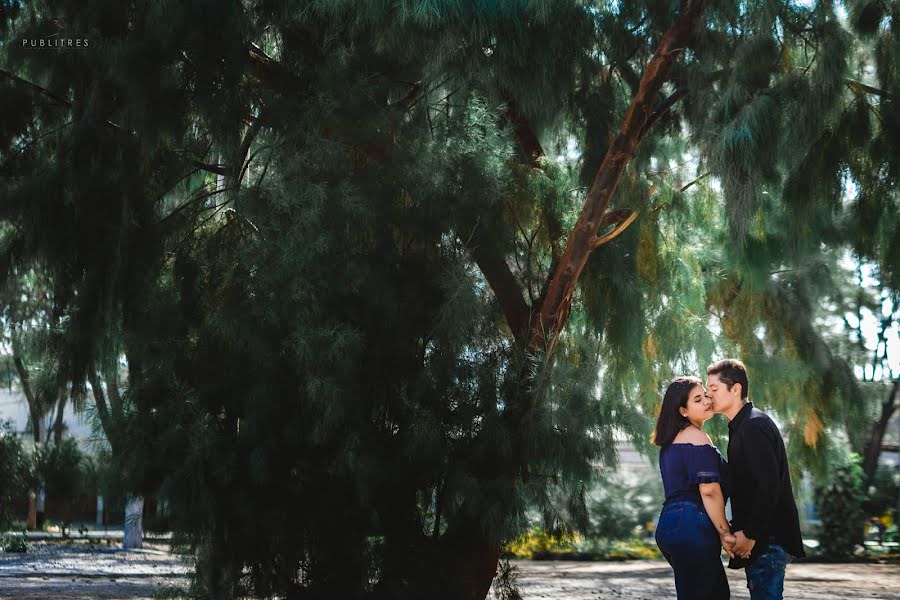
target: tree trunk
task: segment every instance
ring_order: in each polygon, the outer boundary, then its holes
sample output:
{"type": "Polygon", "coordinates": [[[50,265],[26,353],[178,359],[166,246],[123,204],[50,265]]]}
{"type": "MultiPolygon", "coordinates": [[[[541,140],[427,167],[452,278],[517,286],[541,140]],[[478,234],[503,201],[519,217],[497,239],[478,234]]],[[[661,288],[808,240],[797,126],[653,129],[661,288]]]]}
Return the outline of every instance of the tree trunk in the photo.
{"type": "Polygon", "coordinates": [[[97,528],[103,527],[105,525],[104,516],[104,496],[98,495],[96,499],[96,519],[95,524],[97,528]]]}
{"type": "Polygon", "coordinates": [[[872,485],[878,466],[882,443],[890,421],[896,409],[896,399],[900,383],[900,379],[894,381],[890,394],[881,407],[881,414],[879,419],[875,424],[865,448],[862,466],[865,476],[865,489],[872,485]]]}
{"type": "Polygon", "coordinates": [[[29,490],[28,495],[28,511],[26,521],[26,530],[35,530],[37,526],[37,493],[33,490],[29,490]]]}
{"type": "Polygon", "coordinates": [[[142,496],[130,496],[126,504],[125,512],[124,535],[123,546],[125,550],[142,548],[142,517],[144,505],[144,500],[142,496]]]}
{"type": "Polygon", "coordinates": [[[53,433],[54,443],[58,446],[62,440],[64,425],[64,412],[68,398],[65,387],[59,392],[59,395],[57,405],[57,411],[53,426],[53,433]]]}
{"type": "Polygon", "coordinates": [[[36,529],[41,530],[43,529],[46,522],[45,505],[45,499],[46,497],[45,490],[42,486],[37,492],[36,507],[36,529]]]}
{"type": "MultiPolygon", "coordinates": [[[[21,387],[29,409],[29,419],[32,429],[33,442],[36,448],[43,442],[43,430],[42,417],[30,380],[30,375],[24,363],[17,338],[13,335],[11,344],[14,364],[17,371],[21,387]]],[[[33,489],[28,492],[28,513],[26,519],[26,529],[33,530],[43,526],[44,517],[43,494],[42,490],[33,489]]]]}
{"type": "MultiPolygon", "coordinates": [[[[662,88],[676,59],[685,49],[706,6],[706,0],[689,0],[682,4],[682,13],[661,39],[653,56],[646,67],[618,134],[603,159],[579,217],[569,236],[565,250],[550,276],[537,306],[531,308],[525,342],[527,350],[532,354],[550,356],[567,319],[577,281],[591,253],[597,246],[597,235],[618,182],[642,139],[661,113],[666,111],[684,93],[655,107],[662,88]]],[[[497,570],[500,546],[485,539],[477,522],[459,532],[463,536],[452,543],[453,551],[449,552],[450,572],[458,569],[459,598],[483,600],[488,592],[497,570]]],[[[505,410],[503,417],[512,432],[516,432],[516,450],[512,460],[500,467],[506,476],[515,477],[526,458],[524,450],[529,422],[537,397],[529,392],[518,402],[505,410]]],[[[489,269],[487,273],[482,265],[494,266],[474,256],[500,303],[514,336],[518,338],[522,329],[521,290],[511,290],[501,269],[489,269]]],[[[527,162],[532,163],[539,146],[534,137],[526,139],[518,135],[527,162]]],[[[513,105],[510,117],[514,129],[521,129],[525,123],[517,119],[513,105]]]]}
{"type": "MultiPolygon", "coordinates": [[[[553,274],[537,318],[533,322],[529,347],[536,350],[543,349],[550,354],[567,319],[576,283],[595,245],[599,228],[620,178],[651,123],[657,119],[654,104],[677,56],[684,50],[692,35],[693,29],[705,7],[705,0],[686,3],[680,17],[666,32],[644,72],[637,92],[627,112],[619,132],[603,159],[579,217],[571,233],[560,263],[553,274]]],[[[668,108],[663,102],[662,112],[668,108]]]]}

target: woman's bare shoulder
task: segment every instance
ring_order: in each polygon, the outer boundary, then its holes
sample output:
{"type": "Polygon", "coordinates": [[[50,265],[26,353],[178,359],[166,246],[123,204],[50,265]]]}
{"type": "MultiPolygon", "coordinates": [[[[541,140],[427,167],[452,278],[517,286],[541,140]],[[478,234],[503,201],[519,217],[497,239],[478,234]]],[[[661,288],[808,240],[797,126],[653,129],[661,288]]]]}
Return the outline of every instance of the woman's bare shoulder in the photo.
{"type": "Polygon", "coordinates": [[[682,443],[700,446],[705,445],[712,445],[712,441],[708,435],[702,431],[692,426],[684,429],[678,433],[672,443],[682,443]]]}

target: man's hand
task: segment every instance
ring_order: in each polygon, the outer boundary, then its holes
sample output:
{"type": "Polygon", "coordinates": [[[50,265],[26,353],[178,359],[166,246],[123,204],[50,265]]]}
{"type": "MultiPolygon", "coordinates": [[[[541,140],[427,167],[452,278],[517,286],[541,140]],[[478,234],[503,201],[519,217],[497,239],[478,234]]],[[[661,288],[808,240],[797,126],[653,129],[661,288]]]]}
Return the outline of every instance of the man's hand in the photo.
{"type": "Polygon", "coordinates": [[[735,542],[732,548],[733,556],[737,556],[743,558],[749,558],[750,555],[755,544],[755,539],[747,538],[742,530],[734,533],[735,542]]]}
{"type": "Polygon", "coordinates": [[[733,548],[736,541],[736,537],[730,533],[720,536],[721,545],[732,559],[735,555],[733,551],[733,548]]]}

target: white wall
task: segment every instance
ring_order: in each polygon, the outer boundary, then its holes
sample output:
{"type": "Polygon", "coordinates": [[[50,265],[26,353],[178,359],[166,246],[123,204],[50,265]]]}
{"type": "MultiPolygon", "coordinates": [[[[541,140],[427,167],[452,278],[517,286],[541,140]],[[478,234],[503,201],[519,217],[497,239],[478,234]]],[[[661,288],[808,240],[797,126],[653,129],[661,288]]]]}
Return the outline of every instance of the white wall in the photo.
{"type": "MultiPolygon", "coordinates": [[[[33,439],[30,432],[26,437],[25,433],[28,429],[28,408],[24,396],[18,390],[6,388],[0,388],[0,421],[12,421],[13,430],[29,440],[33,439]]],[[[63,421],[67,429],[66,433],[76,438],[81,442],[87,442],[93,435],[89,416],[76,414],[73,410],[71,403],[67,403],[63,421]]],[[[46,420],[48,431],[51,424],[51,416],[44,419],[46,420]]]]}

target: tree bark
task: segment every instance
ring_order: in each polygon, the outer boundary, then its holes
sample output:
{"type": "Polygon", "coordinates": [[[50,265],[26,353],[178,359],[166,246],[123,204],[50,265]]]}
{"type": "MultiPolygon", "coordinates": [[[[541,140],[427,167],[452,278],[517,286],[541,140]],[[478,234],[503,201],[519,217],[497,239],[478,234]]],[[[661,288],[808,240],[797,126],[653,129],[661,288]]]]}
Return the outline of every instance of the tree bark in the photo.
{"type": "MultiPolygon", "coordinates": [[[[32,428],[33,440],[36,446],[41,443],[41,421],[38,409],[30,382],[29,374],[22,359],[15,336],[13,336],[12,345],[13,360],[29,410],[29,418],[32,428]]],[[[28,509],[26,519],[26,529],[33,530],[37,529],[38,513],[38,496],[39,490],[28,490],[28,509]]]]}
{"type": "Polygon", "coordinates": [[[30,377],[19,352],[18,345],[14,340],[12,344],[13,356],[13,360],[29,410],[29,417],[33,431],[33,439],[36,445],[41,443],[40,430],[40,421],[41,417],[39,409],[36,403],[36,399],[30,384],[30,377]]]}
{"type": "Polygon", "coordinates": [[[119,415],[115,415],[115,406],[113,403],[113,392],[109,389],[110,402],[108,406],[102,389],[100,380],[96,372],[92,368],[88,372],[88,380],[91,386],[94,398],[98,416],[102,428],[114,454],[117,450],[117,442],[115,430],[115,420],[119,415]]]}
{"type": "MultiPolygon", "coordinates": [[[[596,245],[598,231],[602,224],[612,196],[625,169],[648,130],[660,92],[678,55],[684,50],[706,5],[706,0],[690,0],[683,5],[682,14],[664,35],[646,67],[618,134],[603,159],[576,223],[569,236],[565,251],[549,277],[539,306],[533,307],[528,317],[527,348],[532,354],[542,351],[547,358],[551,355],[568,316],[574,291],[579,277],[596,245]]],[[[474,544],[459,547],[460,554],[457,567],[461,576],[468,582],[461,597],[483,599],[489,590],[497,569],[500,547],[484,539],[476,522],[469,533],[474,544]]],[[[525,392],[518,403],[507,408],[503,417],[520,438],[527,436],[527,422],[534,408],[537,396],[525,392]]],[[[519,315],[521,310],[517,295],[507,289],[497,296],[514,334],[522,326],[519,315]]],[[[534,161],[534,137],[521,136],[520,123],[512,106],[510,118],[527,161],[534,161]]],[[[518,451],[516,456],[502,467],[507,476],[515,476],[525,458],[524,453],[518,451]]],[[[493,290],[497,291],[489,275],[484,273],[493,290]]],[[[516,445],[521,447],[524,439],[519,439],[516,445]]]]}
{"type": "Polygon", "coordinates": [[[142,548],[142,517],[144,505],[144,500],[142,496],[132,496],[128,498],[126,505],[123,546],[125,550],[142,548]]]}
{"type": "Polygon", "coordinates": [[[865,448],[862,466],[865,476],[865,489],[872,485],[876,473],[881,452],[881,446],[890,421],[896,411],[896,400],[900,383],[900,379],[895,380],[888,398],[882,403],[880,416],[873,428],[865,448]]]}
{"type": "Polygon", "coordinates": [[[61,443],[64,425],[64,411],[67,404],[68,396],[65,387],[60,390],[57,405],[57,411],[53,426],[53,432],[54,442],[57,446],[61,443]]]}
{"type": "MultiPolygon", "coordinates": [[[[646,68],[619,132],[605,156],[577,221],[571,233],[560,263],[552,275],[546,296],[532,327],[529,347],[535,350],[542,349],[549,355],[552,351],[569,312],[575,286],[593,248],[601,222],[620,178],[641,140],[657,98],[676,58],[686,46],[705,7],[705,0],[687,3],[680,17],[665,34],[646,68]]],[[[530,414],[533,406],[529,402],[522,415],[530,414]]]]}

